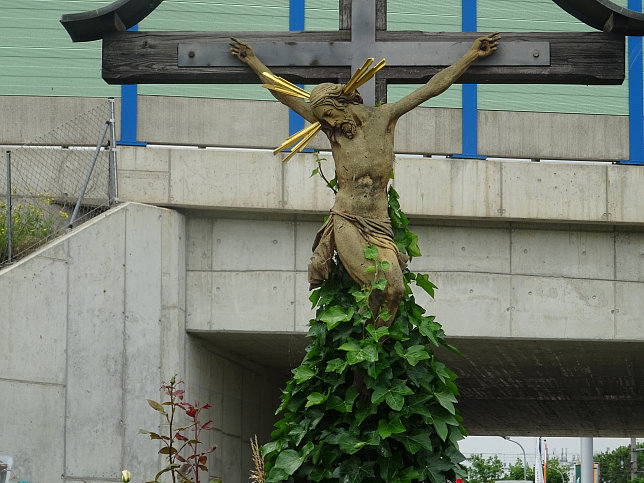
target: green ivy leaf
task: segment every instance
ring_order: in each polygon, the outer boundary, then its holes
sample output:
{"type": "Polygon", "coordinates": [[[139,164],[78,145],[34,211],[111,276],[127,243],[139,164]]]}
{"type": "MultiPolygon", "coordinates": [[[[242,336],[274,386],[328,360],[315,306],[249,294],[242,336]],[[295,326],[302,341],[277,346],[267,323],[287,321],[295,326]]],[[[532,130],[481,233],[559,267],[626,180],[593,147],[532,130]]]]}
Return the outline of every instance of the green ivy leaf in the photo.
{"type": "Polygon", "coordinates": [[[377,260],[378,258],[378,247],[374,245],[368,244],[364,249],[364,254],[366,259],[369,260],[377,260]]]}
{"type": "Polygon", "coordinates": [[[363,463],[360,458],[354,457],[341,463],[333,474],[333,477],[338,479],[342,483],[358,483],[363,481],[366,479],[374,477],[374,468],[375,462],[369,462],[363,463]]]}
{"type": "Polygon", "coordinates": [[[423,471],[423,475],[427,477],[434,483],[446,483],[446,478],[444,472],[452,469],[452,466],[450,462],[446,460],[435,454],[432,454],[427,462],[423,471]]]}
{"type": "Polygon", "coordinates": [[[426,274],[417,274],[415,282],[421,288],[433,298],[434,298],[434,290],[438,288],[429,280],[429,276],[426,274]]]}
{"type": "Polygon", "coordinates": [[[358,350],[350,351],[347,354],[347,361],[350,365],[354,365],[365,361],[370,362],[374,362],[378,360],[378,349],[372,344],[363,344],[365,345],[360,345],[358,350]]]}
{"type": "Polygon", "coordinates": [[[415,480],[419,479],[422,477],[422,473],[419,472],[413,468],[408,467],[403,470],[400,474],[400,481],[403,482],[410,482],[410,483],[415,480]]]}
{"type": "Polygon", "coordinates": [[[372,282],[372,288],[375,290],[385,290],[386,286],[386,279],[382,278],[375,282],[372,282]]]}
{"type": "Polygon", "coordinates": [[[265,457],[272,453],[281,451],[285,440],[277,439],[279,440],[272,440],[265,444],[261,448],[261,454],[265,457]]]}
{"type": "Polygon", "coordinates": [[[392,438],[402,443],[408,452],[413,455],[415,454],[423,447],[412,439],[406,434],[397,434],[392,436],[392,438]]]}
{"type": "Polygon", "coordinates": [[[377,407],[372,404],[365,404],[363,400],[363,407],[360,403],[356,404],[355,418],[356,426],[360,426],[368,416],[372,415],[377,413],[377,407]]]}
{"type": "Polygon", "coordinates": [[[430,340],[434,345],[438,346],[440,345],[436,335],[437,331],[442,331],[442,327],[439,323],[434,321],[434,316],[430,317],[423,317],[418,327],[421,334],[430,339],[430,340]]]}
{"type": "Polygon", "coordinates": [[[296,470],[300,467],[304,460],[299,454],[298,452],[292,449],[288,449],[281,452],[278,456],[276,460],[272,471],[276,469],[280,469],[288,476],[292,475],[296,470]]]}
{"type": "Polygon", "coordinates": [[[408,361],[410,365],[415,366],[419,361],[429,359],[430,356],[426,349],[424,345],[413,345],[408,349],[402,357],[403,357],[408,361]]]}
{"type": "MultiPolygon", "coordinates": [[[[368,299],[370,294],[366,291],[361,289],[355,289],[350,292],[356,302],[359,304],[364,301],[368,299]]],[[[366,267],[369,268],[371,267],[366,267]]]]}
{"type": "Polygon", "coordinates": [[[380,270],[385,271],[389,270],[390,266],[390,264],[388,261],[384,260],[385,261],[381,261],[377,262],[377,265],[380,270]]]}
{"type": "Polygon", "coordinates": [[[302,365],[293,370],[294,375],[294,379],[300,383],[308,380],[314,377],[315,373],[309,366],[302,365]]]}
{"type": "Polygon", "coordinates": [[[390,393],[385,396],[385,401],[389,406],[389,407],[395,411],[399,411],[403,408],[404,404],[404,398],[402,394],[396,393],[390,393]]]}
{"type": "Polygon", "coordinates": [[[348,387],[346,396],[344,400],[338,396],[330,396],[327,402],[326,407],[328,409],[332,409],[344,413],[348,413],[352,412],[354,403],[358,395],[357,391],[352,387],[348,387]]]}
{"type": "Polygon", "coordinates": [[[290,476],[283,468],[277,467],[272,467],[268,473],[266,480],[271,482],[275,482],[287,480],[290,476]]]}
{"type": "Polygon", "coordinates": [[[455,408],[453,403],[457,402],[456,398],[452,392],[448,390],[445,390],[440,392],[435,392],[434,395],[439,404],[446,409],[453,415],[456,413],[455,408]]]}
{"type": "Polygon", "coordinates": [[[390,407],[392,409],[396,411],[400,411],[404,404],[404,396],[413,394],[413,391],[401,380],[395,380],[390,388],[382,386],[376,386],[372,395],[371,401],[375,404],[378,404],[384,400],[390,407]]]}
{"type": "Polygon", "coordinates": [[[317,305],[318,301],[320,298],[320,291],[321,290],[317,289],[310,294],[309,299],[312,304],[311,308],[312,307],[313,308],[317,305]]]}
{"type": "Polygon", "coordinates": [[[341,350],[351,352],[358,351],[360,348],[360,343],[354,339],[350,339],[350,340],[341,345],[338,349],[341,350]]]}
{"type": "Polygon", "coordinates": [[[356,436],[345,430],[338,439],[338,444],[341,450],[349,454],[354,454],[364,446],[365,446],[366,442],[361,440],[356,436]]]}
{"type": "Polygon", "coordinates": [[[406,430],[404,426],[401,422],[399,416],[390,421],[387,421],[381,418],[378,423],[378,432],[381,438],[385,439],[389,437],[393,434],[403,433],[406,430]]]}
{"type": "Polygon", "coordinates": [[[382,326],[377,329],[374,328],[373,324],[369,324],[365,327],[367,331],[375,341],[378,341],[389,334],[389,328],[386,326],[382,326]]]}
{"type": "Polygon", "coordinates": [[[428,431],[424,429],[418,429],[416,430],[412,431],[408,434],[408,438],[416,443],[422,448],[428,451],[432,451],[433,445],[432,447],[431,439],[430,435],[428,431]]]}
{"type": "Polygon", "coordinates": [[[324,372],[331,372],[342,373],[345,369],[347,366],[347,362],[344,360],[339,358],[335,358],[327,363],[326,371],[324,372]]]}
{"type": "Polygon", "coordinates": [[[332,330],[334,328],[342,322],[346,322],[350,320],[353,316],[354,312],[354,308],[350,307],[346,308],[339,305],[335,305],[330,307],[325,311],[318,317],[320,321],[326,322],[328,330],[332,330]]]}
{"type": "Polygon", "coordinates": [[[330,393],[330,387],[324,395],[318,392],[313,392],[307,396],[307,402],[305,408],[309,408],[309,407],[321,404],[327,401],[329,397],[330,393]]]}
{"type": "Polygon", "coordinates": [[[300,444],[302,440],[307,433],[308,429],[306,422],[311,422],[304,420],[302,424],[296,426],[290,430],[287,434],[289,436],[296,446],[300,444]]]}

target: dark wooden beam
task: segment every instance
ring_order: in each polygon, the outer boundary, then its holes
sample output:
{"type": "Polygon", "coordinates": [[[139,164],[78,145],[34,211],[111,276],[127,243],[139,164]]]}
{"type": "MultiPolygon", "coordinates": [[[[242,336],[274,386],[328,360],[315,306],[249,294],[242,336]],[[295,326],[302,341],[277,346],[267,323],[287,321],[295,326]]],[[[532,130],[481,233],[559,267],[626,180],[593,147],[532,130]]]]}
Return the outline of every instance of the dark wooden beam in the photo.
{"type": "MultiPolygon", "coordinates": [[[[239,36],[240,32],[116,32],[103,38],[103,79],[110,84],[234,83],[257,83],[257,77],[242,63],[237,67],[178,67],[178,47],[180,43],[199,41],[228,43],[230,35],[239,36]]],[[[576,33],[502,33],[502,42],[521,41],[550,41],[550,66],[487,66],[474,64],[459,81],[463,83],[510,83],[621,84],[624,78],[625,66],[625,45],[624,36],[599,32],[576,33]]],[[[331,67],[284,67],[270,65],[275,74],[297,83],[316,83],[346,78],[349,68],[345,66],[331,67]]],[[[242,38],[252,44],[254,40],[274,40],[303,43],[309,41],[337,42],[350,40],[350,30],[324,32],[244,32],[242,38]]],[[[407,31],[377,31],[377,41],[393,42],[400,41],[443,42],[471,40],[482,34],[472,33],[438,33],[407,31]]],[[[389,83],[424,83],[443,66],[387,66],[378,74],[389,83]]]]}

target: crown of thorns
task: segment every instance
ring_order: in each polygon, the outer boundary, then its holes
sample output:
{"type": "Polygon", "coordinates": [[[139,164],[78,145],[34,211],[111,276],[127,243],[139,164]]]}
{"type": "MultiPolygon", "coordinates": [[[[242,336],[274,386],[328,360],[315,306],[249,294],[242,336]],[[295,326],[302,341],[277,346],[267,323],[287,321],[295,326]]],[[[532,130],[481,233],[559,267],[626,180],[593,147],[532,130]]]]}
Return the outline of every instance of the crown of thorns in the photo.
{"type": "MultiPolygon", "coordinates": [[[[318,121],[289,137],[279,146],[273,151],[274,155],[285,149],[291,149],[291,152],[282,160],[285,162],[289,161],[293,156],[301,151],[321,129],[321,123],[318,121]]],[[[372,78],[377,72],[385,66],[385,58],[370,68],[375,58],[369,58],[365,62],[352,76],[343,89],[343,93],[347,94],[352,92],[372,78]]],[[[309,100],[311,94],[307,91],[278,76],[275,76],[267,72],[262,73],[274,83],[261,85],[270,90],[284,94],[309,100]]]]}

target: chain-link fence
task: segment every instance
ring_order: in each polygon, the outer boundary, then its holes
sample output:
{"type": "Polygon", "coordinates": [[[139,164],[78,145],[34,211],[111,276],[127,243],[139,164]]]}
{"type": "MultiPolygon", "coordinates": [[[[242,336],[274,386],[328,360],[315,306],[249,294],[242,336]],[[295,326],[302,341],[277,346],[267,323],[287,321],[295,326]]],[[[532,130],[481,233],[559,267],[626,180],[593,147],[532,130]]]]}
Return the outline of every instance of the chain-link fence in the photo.
{"type": "Polygon", "coordinates": [[[110,99],[65,123],[48,133],[20,147],[5,151],[6,169],[0,169],[0,265],[8,263],[32,251],[44,243],[97,214],[103,212],[116,201],[116,161],[114,115],[114,100],[110,99]]]}

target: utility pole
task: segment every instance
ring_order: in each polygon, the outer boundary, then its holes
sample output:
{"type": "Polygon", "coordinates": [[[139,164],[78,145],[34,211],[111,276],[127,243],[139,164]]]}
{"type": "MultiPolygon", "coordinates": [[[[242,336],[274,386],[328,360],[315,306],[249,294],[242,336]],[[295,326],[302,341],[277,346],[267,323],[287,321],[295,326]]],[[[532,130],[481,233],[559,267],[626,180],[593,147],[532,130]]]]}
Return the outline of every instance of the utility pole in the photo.
{"type": "Polygon", "coordinates": [[[504,439],[513,443],[517,444],[521,449],[523,453],[524,473],[524,481],[527,481],[527,466],[525,449],[523,447],[519,442],[513,440],[508,436],[503,436],[504,439]]]}

